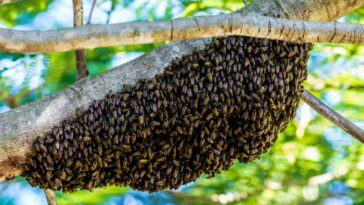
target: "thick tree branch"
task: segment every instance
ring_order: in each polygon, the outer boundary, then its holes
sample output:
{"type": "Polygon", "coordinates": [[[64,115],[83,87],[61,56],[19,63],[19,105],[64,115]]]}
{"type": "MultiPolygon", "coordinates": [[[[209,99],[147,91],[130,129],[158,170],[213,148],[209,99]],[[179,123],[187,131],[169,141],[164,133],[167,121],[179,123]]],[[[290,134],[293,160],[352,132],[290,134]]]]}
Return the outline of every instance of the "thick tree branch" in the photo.
{"type": "Polygon", "coordinates": [[[45,31],[24,31],[9,29],[0,29],[0,51],[11,52],[32,52],[39,53],[72,50],[86,48],[149,43],[193,39],[205,37],[236,35],[249,36],[290,41],[299,43],[306,42],[324,42],[347,43],[359,44],[364,45],[364,25],[360,25],[341,23],[311,22],[305,21],[293,21],[261,16],[244,15],[239,13],[214,16],[195,17],[186,19],[179,19],[168,21],[146,22],[138,22],[104,25],[87,25],[82,27],[45,31]]]}
{"type": "MultiPolygon", "coordinates": [[[[201,49],[212,39],[199,39],[199,40],[171,43],[166,45],[134,60],[110,70],[109,71],[94,78],[84,78],[68,88],[53,95],[45,97],[38,101],[15,109],[0,115],[0,180],[9,175],[21,172],[21,170],[15,166],[14,162],[26,160],[26,153],[30,151],[33,140],[38,136],[42,135],[61,123],[65,119],[73,119],[77,112],[81,112],[91,104],[93,100],[102,99],[108,91],[115,92],[121,90],[124,84],[134,84],[140,79],[149,79],[162,72],[165,67],[170,63],[172,59],[191,53],[195,49],[201,49]]],[[[329,8],[338,6],[340,13],[334,13],[330,14],[330,20],[334,20],[353,9],[353,7],[358,7],[363,5],[363,1],[354,1],[353,4],[346,7],[342,7],[342,0],[331,0],[326,4],[321,6],[312,0],[295,0],[298,2],[305,2],[305,4],[297,3],[300,6],[295,16],[305,13],[300,19],[309,19],[305,18],[311,12],[317,14],[316,10],[321,12],[323,17],[328,15],[326,13],[332,11],[324,9],[324,6],[329,8]]],[[[244,8],[244,13],[253,12],[260,15],[272,15],[268,11],[274,10],[276,7],[265,0],[256,0],[244,8]],[[260,8],[256,10],[253,8],[260,8]]],[[[321,18],[318,14],[309,20],[328,20],[325,18],[321,18]]],[[[294,0],[287,0],[287,2],[293,2],[294,0]]],[[[286,8],[289,11],[294,8],[286,8]]],[[[277,12],[283,16],[282,12],[277,12]]]]}
{"type": "MultiPolygon", "coordinates": [[[[86,54],[84,49],[80,49],[75,51],[76,62],[77,78],[78,80],[87,76],[88,74],[86,58],[86,54]]],[[[74,27],[79,27],[83,25],[83,4],[82,0],[73,0],[74,23],[74,27]]]]}
{"type": "Polygon", "coordinates": [[[130,84],[132,85],[140,79],[151,79],[157,74],[163,72],[163,69],[175,58],[184,55],[192,53],[194,49],[202,49],[206,43],[211,41],[207,39],[205,40],[197,40],[185,42],[170,43],[168,45],[155,50],[145,55],[141,58],[131,61],[117,68],[93,78],[86,77],[78,81],[67,89],[50,96],[45,97],[39,101],[19,107],[9,112],[2,113],[0,116],[0,179],[18,170],[12,162],[26,160],[26,154],[31,148],[32,142],[35,138],[52,129],[52,127],[59,125],[65,119],[73,119],[78,112],[82,112],[95,100],[102,99],[110,91],[114,92],[119,91],[123,88],[124,84],[130,84]],[[12,160],[7,160],[9,156],[12,160]]]}
{"type": "Polygon", "coordinates": [[[240,12],[245,14],[258,15],[263,14],[269,16],[280,17],[286,19],[296,20],[317,21],[331,21],[335,20],[364,5],[364,0],[255,0],[246,8],[244,7],[240,12]]]}
{"type": "Polygon", "coordinates": [[[364,143],[364,131],[338,113],[333,110],[318,99],[306,90],[302,93],[301,99],[321,115],[333,123],[341,128],[346,132],[353,136],[363,143],[364,143]]]}

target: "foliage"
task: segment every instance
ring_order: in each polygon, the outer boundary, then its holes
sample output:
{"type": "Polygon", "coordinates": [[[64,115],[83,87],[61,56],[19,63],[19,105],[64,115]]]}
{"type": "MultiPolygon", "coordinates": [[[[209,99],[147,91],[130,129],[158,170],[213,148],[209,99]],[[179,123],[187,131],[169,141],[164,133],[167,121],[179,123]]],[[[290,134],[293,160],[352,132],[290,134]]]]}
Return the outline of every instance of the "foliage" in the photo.
{"type": "Polygon", "coordinates": [[[58,203],[61,204],[65,204],[69,205],[76,204],[99,204],[105,202],[109,197],[117,195],[123,195],[127,190],[127,188],[122,187],[110,186],[105,188],[93,190],[92,192],[90,191],[80,191],[72,193],[66,194],[61,193],[57,193],[57,198],[59,198],[58,203]]]}
{"type": "Polygon", "coordinates": [[[1,5],[0,8],[0,22],[6,25],[6,26],[10,26],[12,27],[18,25],[22,25],[30,23],[34,18],[35,16],[41,12],[46,10],[48,6],[52,1],[53,0],[28,0],[26,1],[21,1],[16,3],[10,4],[1,5]]]}
{"type": "MultiPolygon", "coordinates": [[[[173,204],[216,204],[224,202],[231,204],[364,204],[364,148],[360,143],[317,114],[303,103],[298,111],[296,118],[280,136],[274,147],[259,160],[248,164],[237,163],[228,170],[211,179],[203,177],[193,184],[188,185],[174,192],[151,194],[133,191],[127,188],[117,187],[105,187],[92,192],[80,191],[73,193],[57,193],[59,204],[98,204],[121,203],[158,204],[166,203],[173,204]]],[[[364,99],[364,47],[355,45],[315,44],[309,63],[309,77],[304,86],[336,110],[360,126],[364,129],[364,111],[362,106],[364,99]]],[[[0,112],[37,100],[43,96],[62,90],[76,81],[74,52],[65,52],[40,55],[0,53],[0,112]]],[[[137,1],[127,0],[102,0],[97,3],[93,20],[113,23],[120,13],[127,12],[129,17],[120,17],[120,21],[146,21],[233,12],[243,5],[241,0],[156,0],[152,1],[142,0],[137,1]]],[[[23,26],[38,27],[35,20],[40,14],[54,13],[58,5],[71,5],[65,1],[30,0],[0,6],[0,24],[9,27],[23,26]]],[[[149,44],[144,45],[101,48],[87,50],[87,61],[91,76],[95,76],[123,62],[127,59],[132,59],[163,44],[149,44]]],[[[16,183],[25,187],[19,196],[26,195],[24,190],[34,190],[45,204],[44,196],[31,188],[23,179],[19,178],[13,183],[0,183],[0,203],[16,203],[17,199],[9,197],[9,189],[13,190],[16,183]]],[[[364,23],[364,8],[361,8],[341,20],[354,23],[364,23]]],[[[50,18],[52,28],[68,27],[57,18],[50,18]]],[[[86,17],[88,16],[87,9],[92,1],[84,0],[86,17]]]]}

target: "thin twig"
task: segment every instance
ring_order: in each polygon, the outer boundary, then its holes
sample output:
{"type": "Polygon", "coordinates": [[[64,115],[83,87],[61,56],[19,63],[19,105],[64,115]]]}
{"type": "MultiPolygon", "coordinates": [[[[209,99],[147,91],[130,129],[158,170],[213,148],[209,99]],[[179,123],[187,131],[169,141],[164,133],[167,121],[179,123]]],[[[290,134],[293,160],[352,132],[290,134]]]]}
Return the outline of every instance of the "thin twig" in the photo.
{"type": "Polygon", "coordinates": [[[112,0],[111,6],[109,11],[105,12],[107,13],[107,19],[106,24],[109,24],[110,23],[111,15],[115,8],[116,4],[115,5],[115,0],[112,0]]]}
{"type": "Polygon", "coordinates": [[[321,115],[344,130],[346,132],[353,136],[363,143],[364,143],[364,131],[348,120],[336,112],[326,105],[321,101],[306,90],[305,89],[301,96],[301,99],[321,115]]]}
{"type": "Polygon", "coordinates": [[[364,45],[364,25],[343,23],[339,22],[324,22],[294,21],[270,17],[260,16],[248,16],[238,13],[212,16],[204,16],[166,21],[146,22],[134,22],[106,25],[88,25],[80,27],[45,31],[25,31],[0,28],[0,52],[36,53],[53,52],[100,47],[151,43],[186,40],[218,36],[238,35],[243,36],[251,36],[270,39],[284,40],[298,43],[309,42],[323,42],[352,43],[358,45],[364,45]]]}
{"type": "Polygon", "coordinates": [[[93,0],[92,4],[88,18],[87,24],[91,24],[92,17],[95,5],[96,5],[96,1],[98,0],[93,0]]]}
{"type": "Polygon", "coordinates": [[[106,24],[109,24],[110,22],[111,14],[111,10],[110,10],[105,13],[107,13],[107,17],[106,24]]]}
{"type": "Polygon", "coordinates": [[[56,199],[55,192],[53,190],[49,189],[46,189],[44,190],[45,194],[48,204],[49,205],[57,205],[57,201],[56,199]]]}
{"type": "MultiPolygon", "coordinates": [[[[79,50],[75,50],[76,61],[77,75],[77,80],[79,80],[88,75],[87,65],[86,60],[86,55],[85,50],[81,49],[79,50]]],[[[77,27],[82,26],[83,24],[83,7],[82,0],[73,0],[74,21],[74,26],[77,27]]]]}

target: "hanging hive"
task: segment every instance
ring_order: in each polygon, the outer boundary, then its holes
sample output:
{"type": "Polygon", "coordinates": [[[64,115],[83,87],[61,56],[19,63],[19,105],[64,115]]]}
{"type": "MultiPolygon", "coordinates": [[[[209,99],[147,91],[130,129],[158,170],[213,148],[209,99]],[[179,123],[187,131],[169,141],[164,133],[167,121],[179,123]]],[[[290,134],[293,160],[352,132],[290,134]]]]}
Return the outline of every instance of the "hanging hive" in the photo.
{"type": "Polygon", "coordinates": [[[96,101],[74,121],[66,121],[60,126],[55,128],[44,137],[39,137],[34,143],[34,149],[28,162],[23,165],[23,174],[33,186],[65,191],[73,191],[79,189],[89,189],[109,185],[129,186],[135,189],[152,192],[164,189],[173,189],[195,180],[204,173],[211,177],[228,168],[236,161],[248,162],[256,159],[272,145],[277,137],[295,115],[302,89],[301,84],[307,76],[306,65],[311,44],[296,44],[279,41],[246,37],[216,38],[204,49],[174,60],[161,74],[148,81],[140,81],[134,86],[125,86],[120,92],[107,95],[105,99],[96,101]]]}

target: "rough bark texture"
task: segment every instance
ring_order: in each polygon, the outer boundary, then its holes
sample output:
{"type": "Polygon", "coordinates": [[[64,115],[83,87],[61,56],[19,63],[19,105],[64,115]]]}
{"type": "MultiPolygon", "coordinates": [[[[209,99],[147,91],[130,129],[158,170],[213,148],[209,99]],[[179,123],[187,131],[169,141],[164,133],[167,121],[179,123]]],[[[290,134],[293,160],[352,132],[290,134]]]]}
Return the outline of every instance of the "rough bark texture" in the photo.
{"type": "MultiPolygon", "coordinates": [[[[48,31],[23,31],[8,29],[0,29],[0,51],[15,52],[34,52],[39,53],[72,50],[86,48],[149,43],[193,39],[205,37],[235,35],[250,36],[290,41],[299,43],[320,42],[334,42],[345,43],[364,44],[364,26],[360,25],[340,23],[331,23],[300,21],[290,21],[285,19],[259,16],[255,16],[237,13],[231,14],[214,16],[196,17],[185,19],[179,19],[168,21],[146,22],[137,22],[106,25],[89,25],[77,28],[72,28],[48,31]]],[[[82,51],[77,51],[80,57],[82,57],[82,51]]]]}
{"type": "Polygon", "coordinates": [[[246,14],[263,14],[269,16],[279,17],[287,19],[296,20],[319,21],[331,21],[335,20],[360,7],[364,5],[364,0],[301,0],[256,0],[246,8],[243,8],[241,11],[246,14]]]}
{"type": "MultiPolygon", "coordinates": [[[[153,51],[132,61],[117,67],[102,75],[92,78],[84,78],[69,88],[31,104],[25,105],[0,115],[0,180],[8,175],[19,173],[20,170],[13,166],[15,160],[24,160],[34,138],[45,133],[53,127],[59,125],[65,119],[71,119],[75,116],[77,112],[81,112],[94,100],[103,98],[110,91],[119,91],[123,86],[123,84],[134,84],[137,80],[142,78],[149,79],[157,74],[162,72],[164,67],[168,65],[173,58],[182,56],[191,52],[197,48],[203,48],[211,39],[202,39],[198,40],[188,41],[173,43],[169,44],[153,51]]],[[[334,20],[362,5],[364,0],[343,2],[340,0],[328,0],[324,1],[310,0],[288,0],[286,5],[284,5],[285,10],[278,8],[276,4],[279,0],[271,1],[257,0],[246,8],[245,13],[265,14],[285,17],[290,18],[316,21],[323,20],[334,20]]]]}

